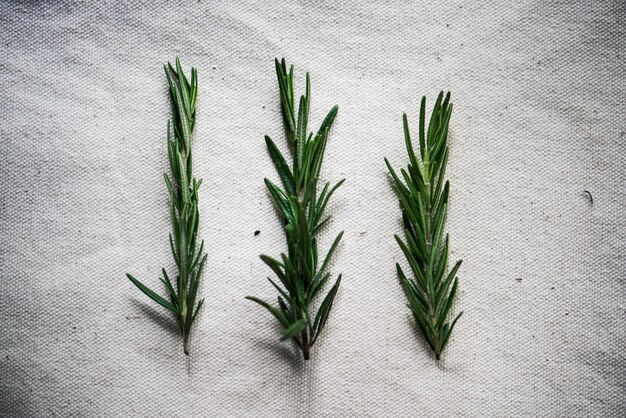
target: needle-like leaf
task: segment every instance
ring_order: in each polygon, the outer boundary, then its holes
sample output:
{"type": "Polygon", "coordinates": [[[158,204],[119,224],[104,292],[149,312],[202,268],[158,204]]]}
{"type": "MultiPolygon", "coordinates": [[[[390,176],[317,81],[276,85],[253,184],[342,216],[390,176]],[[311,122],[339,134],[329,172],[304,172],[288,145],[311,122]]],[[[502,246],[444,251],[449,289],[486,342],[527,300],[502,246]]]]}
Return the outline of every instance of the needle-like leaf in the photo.
{"type": "Polygon", "coordinates": [[[172,312],[177,313],[176,309],[173,305],[150,289],[146,286],[136,279],[131,275],[127,273],[127,277],[145,294],[159,304],[172,312]]]}
{"type": "Polygon", "coordinates": [[[290,326],[282,331],[280,340],[283,341],[294,337],[299,335],[306,327],[307,323],[306,319],[299,319],[291,324],[290,326]]]}
{"type": "Polygon", "coordinates": [[[268,148],[268,151],[273,162],[284,186],[289,195],[295,195],[295,185],[293,175],[286,162],[282,155],[274,143],[269,136],[265,136],[266,143],[268,148]]]}

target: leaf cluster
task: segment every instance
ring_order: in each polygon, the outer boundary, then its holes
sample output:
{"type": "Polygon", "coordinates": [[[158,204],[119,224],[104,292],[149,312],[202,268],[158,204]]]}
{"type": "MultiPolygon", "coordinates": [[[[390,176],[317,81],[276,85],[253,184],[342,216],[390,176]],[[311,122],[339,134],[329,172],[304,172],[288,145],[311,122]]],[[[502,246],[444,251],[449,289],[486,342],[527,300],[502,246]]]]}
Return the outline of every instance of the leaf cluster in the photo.
{"type": "Polygon", "coordinates": [[[311,314],[312,304],[330,278],[330,273],[326,272],[329,262],[344,232],[338,234],[320,265],[319,261],[316,235],[331,217],[324,215],[328,202],[343,180],[332,186],[327,181],[319,194],[317,184],[330,129],[338,111],[337,105],[331,109],[315,135],[307,133],[310,103],[310,76],[306,73],[306,90],[299,100],[298,112],[296,116],[293,83],[293,66],[288,70],[284,60],[275,60],[285,132],[292,154],[291,168],[270,136],[265,136],[267,148],[282,183],[283,189],[266,178],[265,183],[284,221],[288,250],[277,259],[264,255],[260,257],[274,272],[279,282],[267,278],[278,292],[278,308],[254,297],[247,298],[266,308],[283,326],[282,340],[290,339],[301,349],[304,359],[309,359],[311,348],[325,326],[341,281],[341,274],[322,301],[314,318],[311,314]]]}
{"type": "Polygon", "coordinates": [[[185,75],[177,58],[175,68],[169,63],[164,68],[168,82],[173,111],[173,134],[168,120],[167,133],[168,154],[173,180],[164,172],[164,180],[170,196],[170,208],[173,231],[169,236],[170,246],[178,271],[174,284],[164,268],[160,279],[167,291],[167,297],[162,297],[128,273],[127,276],[140,290],[157,303],[173,313],[177,319],[182,333],[185,354],[189,354],[188,343],[191,327],[205,299],[197,300],[197,293],[207,255],[203,253],[204,241],[198,246],[197,237],[199,220],[198,205],[198,193],[202,180],[196,180],[193,176],[193,172],[191,139],[195,124],[195,108],[198,90],[197,70],[192,67],[190,81],[185,75]]]}
{"type": "Polygon", "coordinates": [[[385,161],[393,179],[393,184],[399,198],[403,220],[405,241],[396,234],[395,238],[406,257],[413,276],[408,278],[400,265],[396,264],[397,271],[401,285],[409,301],[408,305],[427,343],[434,352],[437,359],[445,348],[454,327],[462,312],[449,324],[446,320],[455,298],[458,282],[456,275],[462,261],[457,262],[450,272],[446,274],[448,260],[449,240],[448,234],[443,235],[447,212],[449,191],[449,181],[444,182],[448,153],[447,139],[449,123],[453,108],[449,93],[444,97],[441,91],[436,102],[427,129],[425,125],[426,97],[422,98],[420,110],[419,131],[419,158],[414,151],[410,135],[407,116],[403,115],[404,138],[409,159],[408,167],[400,170],[400,178],[385,157],[385,161]]]}

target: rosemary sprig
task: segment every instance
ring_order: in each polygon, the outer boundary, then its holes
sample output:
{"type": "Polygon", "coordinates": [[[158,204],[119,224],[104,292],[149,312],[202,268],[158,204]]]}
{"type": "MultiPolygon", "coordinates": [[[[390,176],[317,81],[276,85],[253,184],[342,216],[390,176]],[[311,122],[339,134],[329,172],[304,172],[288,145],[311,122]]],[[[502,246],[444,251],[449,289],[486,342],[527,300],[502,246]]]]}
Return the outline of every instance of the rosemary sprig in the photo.
{"type": "Polygon", "coordinates": [[[385,161],[393,179],[393,183],[399,198],[402,214],[406,243],[396,234],[395,238],[406,257],[413,274],[411,280],[406,276],[400,265],[396,264],[399,280],[409,300],[408,306],[412,312],[423,335],[438,360],[448,341],[454,327],[462,312],[449,324],[446,319],[453,304],[458,284],[456,274],[461,264],[461,260],[457,262],[451,271],[446,276],[449,240],[448,235],[443,239],[449,192],[449,181],[444,182],[448,153],[447,139],[449,122],[452,112],[449,92],[444,99],[442,91],[438,97],[431,116],[427,131],[425,131],[425,117],[426,97],[422,98],[420,111],[419,132],[419,148],[421,161],[415,153],[411,141],[406,113],[403,117],[404,132],[406,147],[410,162],[407,168],[400,171],[404,184],[385,157],[385,161]]]}
{"type": "Polygon", "coordinates": [[[126,275],[140,290],[153,300],[174,314],[179,323],[183,339],[184,354],[189,354],[188,344],[191,327],[205,299],[201,299],[196,306],[196,297],[207,255],[203,255],[204,240],[197,249],[197,236],[199,220],[198,205],[198,190],[203,180],[193,179],[191,142],[195,121],[195,107],[198,91],[197,70],[192,67],[190,82],[186,77],[181,67],[180,61],[176,58],[176,69],[169,62],[164,68],[168,82],[173,111],[173,134],[172,138],[169,120],[167,128],[168,155],[174,183],[165,172],[164,179],[170,196],[171,216],[174,231],[169,236],[170,246],[178,271],[175,289],[165,269],[161,269],[164,276],[160,279],[167,289],[168,299],[160,296],[129,274],[126,275]]]}
{"type": "Polygon", "coordinates": [[[330,128],[339,108],[334,106],[323,121],[316,135],[307,132],[310,103],[310,76],[306,73],[306,94],[300,97],[297,119],[294,112],[293,65],[288,73],[284,58],[281,62],[275,60],[285,132],[293,155],[293,161],[291,169],[270,137],[265,135],[266,145],[283,185],[284,191],[266,178],[265,183],[284,220],[288,249],[287,254],[281,254],[281,262],[264,254],[260,257],[275,273],[283,287],[268,277],[269,282],[279,291],[278,308],[254,297],[246,297],[266,308],[279,321],[283,328],[281,340],[291,339],[300,349],[305,360],[310,359],[310,350],[325,326],[341,281],[341,274],[319,306],[315,318],[311,314],[311,304],[331,276],[325,270],[344,232],[339,233],[322,262],[319,266],[316,235],[331,217],[322,217],[330,198],[344,180],[331,187],[327,182],[318,197],[317,183],[330,128]]]}

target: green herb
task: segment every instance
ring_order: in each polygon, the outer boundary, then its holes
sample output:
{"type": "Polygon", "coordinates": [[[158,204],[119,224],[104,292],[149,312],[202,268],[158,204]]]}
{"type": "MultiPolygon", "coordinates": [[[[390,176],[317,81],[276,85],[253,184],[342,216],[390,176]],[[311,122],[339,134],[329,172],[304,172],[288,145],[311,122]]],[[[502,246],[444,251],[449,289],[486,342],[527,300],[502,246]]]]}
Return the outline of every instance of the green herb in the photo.
{"type": "Polygon", "coordinates": [[[444,180],[448,154],[447,138],[449,122],[452,112],[449,92],[443,100],[443,91],[438,97],[431,116],[427,131],[425,129],[425,117],[426,97],[422,98],[420,111],[419,144],[421,161],[417,156],[412,146],[406,113],[403,115],[404,135],[410,162],[407,168],[400,171],[404,184],[385,157],[385,161],[393,179],[394,187],[398,193],[402,214],[406,242],[396,235],[395,238],[406,257],[413,274],[411,279],[406,276],[400,265],[396,264],[399,280],[409,300],[408,306],[411,310],[424,337],[438,359],[445,348],[454,327],[462,312],[449,324],[446,319],[453,304],[458,284],[456,274],[462,262],[457,262],[453,269],[446,275],[449,240],[448,235],[443,239],[449,192],[449,182],[444,180]]]}
{"type": "Polygon", "coordinates": [[[246,297],[263,306],[279,321],[283,328],[281,340],[291,339],[300,349],[305,360],[310,359],[310,350],[325,326],[341,281],[341,274],[319,306],[315,318],[311,314],[311,305],[331,276],[326,271],[329,262],[344,232],[337,236],[320,266],[319,262],[316,235],[329,220],[330,216],[324,218],[323,214],[331,196],[344,181],[340,180],[333,188],[327,182],[318,197],[317,183],[330,128],[336,116],[338,107],[333,107],[322,123],[316,135],[307,134],[310,100],[310,76],[306,73],[306,94],[300,97],[297,120],[294,111],[293,65],[288,73],[284,58],[281,63],[275,59],[284,126],[293,157],[291,169],[270,137],[265,136],[268,151],[282,182],[284,190],[265,178],[265,183],[284,221],[288,248],[287,254],[281,254],[280,261],[265,255],[260,257],[275,273],[282,286],[267,278],[279,293],[278,308],[254,297],[246,297]]]}
{"type": "Polygon", "coordinates": [[[168,155],[174,183],[165,172],[164,179],[170,196],[171,216],[174,231],[169,236],[170,246],[178,271],[175,288],[164,268],[160,279],[165,286],[168,296],[167,298],[160,296],[129,274],[126,275],[140,290],[153,300],[173,313],[178,320],[183,338],[184,354],[189,354],[188,343],[191,327],[205,299],[201,299],[196,306],[196,297],[206,257],[203,253],[204,240],[197,249],[197,236],[199,220],[198,207],[198,190],[202,182],[193,178],[191,140],[195,122],[195,107],[198,89],[197,80],[197,70],[192,67],[190,82],[185,75],[177,58],[175,68],[169,63],[164,68],[169,85],[170,95],[172,101],[174,133],[172,138],[169,120],[167,130],[168,155]]]}

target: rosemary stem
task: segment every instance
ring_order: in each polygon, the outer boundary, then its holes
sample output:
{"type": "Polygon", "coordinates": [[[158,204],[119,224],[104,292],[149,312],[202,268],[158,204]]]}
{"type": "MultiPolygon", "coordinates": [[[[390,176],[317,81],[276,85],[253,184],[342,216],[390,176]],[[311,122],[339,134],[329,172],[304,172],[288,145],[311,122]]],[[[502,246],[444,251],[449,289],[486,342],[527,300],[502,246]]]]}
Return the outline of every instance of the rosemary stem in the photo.
{"type": "Polygon", "coordinates": [[[306,329],[302,332],[302,351],[304,360],[309,360],[310,358],[310,345],[308,337],[308,333],[306,329]]]}
{"type": "Polygon", "coordinates": [[[185,355],[189,355],[188,342],[188,336],[186,335],[184,335],[184,339],[183,343],[184,353],[185,355]]]}

